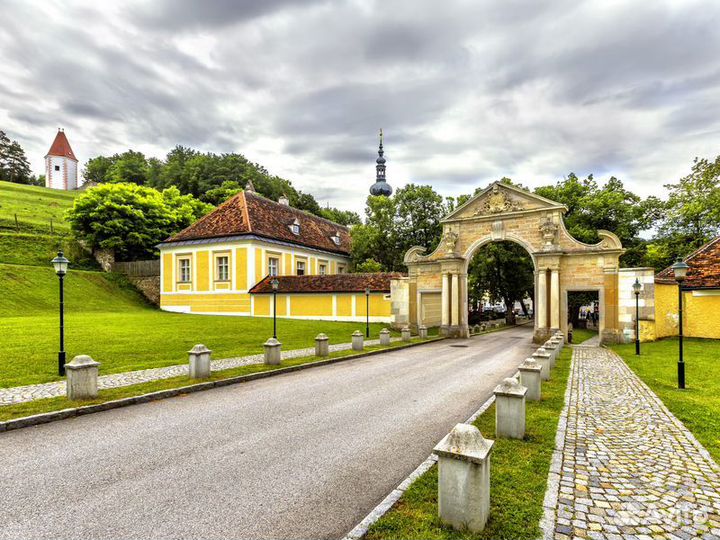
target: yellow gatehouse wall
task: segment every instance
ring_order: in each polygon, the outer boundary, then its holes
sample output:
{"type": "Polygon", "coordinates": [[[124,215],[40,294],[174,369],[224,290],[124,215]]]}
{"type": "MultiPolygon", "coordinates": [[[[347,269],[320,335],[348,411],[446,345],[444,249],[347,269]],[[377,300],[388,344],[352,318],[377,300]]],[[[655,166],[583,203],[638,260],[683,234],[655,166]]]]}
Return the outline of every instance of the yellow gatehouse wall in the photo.
{"type": "MultiPolygon", "coordinates": [[[[720,290],[710,289],[706,290],[683,291],[683,334],[688,337],[720,339],[720,319],[717,315],[720,311],[720,290]]],[[[673,336],[678,336],[678,287],[675,285],[655,283],[655,333],[657,338],[673,336]]]]}

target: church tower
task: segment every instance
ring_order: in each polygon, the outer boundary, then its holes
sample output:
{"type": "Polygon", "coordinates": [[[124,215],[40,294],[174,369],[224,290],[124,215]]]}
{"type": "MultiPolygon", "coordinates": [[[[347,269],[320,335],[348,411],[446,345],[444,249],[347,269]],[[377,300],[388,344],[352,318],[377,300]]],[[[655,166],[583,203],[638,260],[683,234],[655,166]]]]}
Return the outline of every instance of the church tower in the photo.
{"type": "Polygon", "coordinates": [[[383,139],[383,133],[381,128],[379,135],[380,139],[379,144],[378,157],[376,161],[376,182],[371,186],[370,191],[371,195],[376,196],[384,196],[389,197],[392,193],[392,187],[386,182],[385,165],[386,159],[384,158],[383,139]]]}
{"type": "Polygon", "coordinates": [[[45,158],[45,165],[46,187],[54,189],[67,190],[73,190],[78,188],[78,179],[77,175],[78,171],[78,161],[74,154],[63,129],[59,128],[56,136],[45,158]]]}

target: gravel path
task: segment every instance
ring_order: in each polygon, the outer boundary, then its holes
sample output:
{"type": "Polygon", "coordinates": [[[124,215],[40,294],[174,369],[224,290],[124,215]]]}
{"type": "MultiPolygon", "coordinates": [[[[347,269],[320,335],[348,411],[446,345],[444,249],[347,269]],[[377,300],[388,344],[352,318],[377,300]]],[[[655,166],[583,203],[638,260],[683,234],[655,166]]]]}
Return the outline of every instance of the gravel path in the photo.
{"type": "Polygon", "coordinates": [[[565,540],[572,538],[622,539],[681,538],[720,539],[720,470],[707,452],[651,391],[626,365],[619,356],[606,349],[580,346],[574,349],[572,370],[557,442],[560,452],[551,473],[546,505],[551,502],[546,538],[565,540]]]}
{"type": "Polygon", "coordinates": [[[530,341],[532,328],[517,328],[464,340],[447,340],[308,370],[0,434],[0,538],[146,539],[241,538],[264,539],[341,538],[427,457],[436,443],[458,422],[462,422],[488,398],[497,382],[515,372],[519,363],[534,350],[530,341]]]}
{"type": "MultiPolygon", "coordinates": [[[[180,376],[188,375],[189,369],[188,364],[182,364],[165,367],[147,369],[100,376],[98,380],[98,389],[104,389],[121,387],[180,376]]],[[[21,403],[39,399],[66,396],[66,381],[48,383],[6,388],[0,388],[0,406],[21,403]]],[[[211,365],[211,371],[219,371],[249,365],[262,363],[264,359],[263,353],[249,356],[212,360],[211,365]]],[[[314,347],[291,350],[282,352],[282,359],[298,358],[314,355],[314,347]]],[[[330,352],[346,350],[351,349],[351,343],[329,345],[330,352]]],[[[379,344],[379,340],[367,340],[364,345],[369,346],[379,344]]],[[[402,338],[396,337],[390,341],[398,341],[402,338]]]]}

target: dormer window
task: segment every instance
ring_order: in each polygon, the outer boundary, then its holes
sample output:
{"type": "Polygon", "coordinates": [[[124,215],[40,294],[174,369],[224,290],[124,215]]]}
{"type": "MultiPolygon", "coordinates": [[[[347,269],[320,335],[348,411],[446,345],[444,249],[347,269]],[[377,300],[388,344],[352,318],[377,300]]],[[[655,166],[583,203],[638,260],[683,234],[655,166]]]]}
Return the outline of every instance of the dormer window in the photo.
{"type": "Polygon", "coordinates": [[[300,226],[299,222],[296,218],[293,223],[289,226],[292,233],[296,235],[300,235],[300,226]]]}
{"type": "Polygon", "coordinates": [[[336,232],[331,238],[334,243],[339,246],[341,242],[341,240],[338,232],[336,232]]]}

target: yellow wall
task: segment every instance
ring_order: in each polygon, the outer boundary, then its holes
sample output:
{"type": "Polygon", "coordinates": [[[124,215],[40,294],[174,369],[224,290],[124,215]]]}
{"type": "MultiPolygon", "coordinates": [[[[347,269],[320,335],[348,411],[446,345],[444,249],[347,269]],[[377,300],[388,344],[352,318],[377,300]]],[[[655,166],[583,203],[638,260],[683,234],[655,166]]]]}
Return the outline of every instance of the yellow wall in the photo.
{"type": "Polygon", "coordinates": [[[270,316],[270,309],[271,295],[259,295],[254,297],[254,314],[257,316],[270,316]]]}
{"type": "Polygon", "coordinates": [[[172,284],[173,268],[173,255],[169,253],[165,253],[162,258],[163,274],[163,292],[171,292],[173,283],[172,284]]]}
{"type": "Polygon", "coordinates": [[[255,252],[255,281],[256,283],[263,279],[265,276],[263,269],[263,264],[264,262],[262,256],[262,250],[256,247],[255,252]]]}
{"type": "Polygon", "coordinates": [[[252,285],[248,283],[247,254],[247,248],[236,248],[236,266],[235,270],[236,284],[236,289],[241,289],[250,288],[252,285]]]}
{"type": "Polygon", "coordinates": [[[229,293],[227,294],[187,294],[161,295],[161,307],[167,307],[190,306],[190,313],[241,313],[250,314],[250,296],[247,294],[229,293]]]}
{"type": "Polygon", "coordinates": [[[332,316],[332,294],[319,295],[305,294],[292,295],[291,302],[291,316],[306,316],[310,317],[315,316],[332,316]]]}
{"type": "Polygon", "coordinates": [[[293,267],[292,262],[292,258],[291,254],[285,254],[284,257],[284,271],[283,275],[295,275],[295,270],[293,267]]]}
{"type": "Polygon", "coordinates": [[[209,255],[208,251],[198,251],[196,254],[195,260],[197,276],[197,290],[202,292],[210,290],[209,289],[210,276],[209,278],[210,270],[209,255]]]}
{"type": "MultiPolygon", "coordinates": [[[[720,317],[715,316],[720,310],[720,296],[694,296],[692,291],[685,291],[683,295],[683,335],[690,337],[694,337],[720,339],[720,317]]],[[[658,338],[678,335],[677,319],[678,307],[678,290],[676,285],[655,284],[655,306],[656,334],[658,338]]]]}
{"type": "Polygon", "coordinates": [[[352,315],[352,295],[340,294],[337,297],[337,316],[343,316],[348,317],[352,315]]]}

